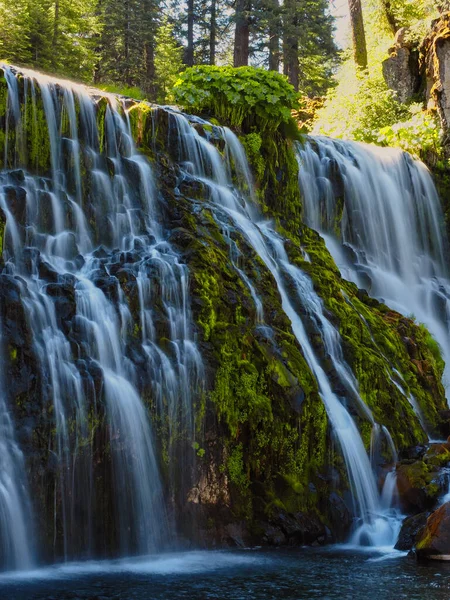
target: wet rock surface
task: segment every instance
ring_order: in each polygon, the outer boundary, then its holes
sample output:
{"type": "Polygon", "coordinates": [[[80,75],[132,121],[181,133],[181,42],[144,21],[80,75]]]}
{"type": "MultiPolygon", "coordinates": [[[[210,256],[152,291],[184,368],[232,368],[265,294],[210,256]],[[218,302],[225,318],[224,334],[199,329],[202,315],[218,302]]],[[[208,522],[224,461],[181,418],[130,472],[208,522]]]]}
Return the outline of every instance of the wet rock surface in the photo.
{"type": "Polygon", "coordinates": [[[450,560],[450,502],[447,502],[435,511],[429,516],[425,525],[418,536],[415,549],[418,560],[450,560]]]}
{"type": "Polygon", "coordinates": [[[411,550],[415,545],[418,534],[426,524],[429,513],[422,513],[408,517],[403,521],[399,536],[395,546],[395,550],[406,551],[411,550]]]}

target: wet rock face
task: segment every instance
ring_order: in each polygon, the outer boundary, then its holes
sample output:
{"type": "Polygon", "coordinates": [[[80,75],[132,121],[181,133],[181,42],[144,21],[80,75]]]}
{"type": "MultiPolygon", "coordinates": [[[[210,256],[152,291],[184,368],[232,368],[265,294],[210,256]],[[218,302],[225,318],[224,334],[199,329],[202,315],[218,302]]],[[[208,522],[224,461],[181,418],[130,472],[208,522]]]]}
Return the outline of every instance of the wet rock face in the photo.
{"type": "Polygon", "coordinates": [[[396,549],[402,551],[406,551],[410,550],[414,547],[418,534],[426,524],[429,513],[422,513],[406,518],[403,522],[395,548],[396,549]]]}
{"type": "Polygon", "coordinates": [[[419,90],[420,84],[419,67],[418,52],[409,45],[405,40],[405,29],[403,28],[397,33],[394,47],[390,49],[390,56],[382,63],[383,75],[388,86],[398,93],[398,99],[402,102],[406,102],[412,99],[419,90]]]}
{"type": "Polygon", "coordinates": [[[430,515],[425,526],[420,533],[416,546],[417,559],[434,560],[450,560],[450,502],[447,502],[430,515]]]}
{"type": "Polygon", "coordinates": [[[410,513],[417,513],[432,509],[440,495],[446,492],[447,487],[447,483],[441,472],[441,468],[448,464],[450,457],[450,445],[448,442],[444,444],[432,444],[423,456],[419,457],[419,460],[409,459],[403,460],[397,467],[397,484],[400,503],[403,510],[410,513]]]}

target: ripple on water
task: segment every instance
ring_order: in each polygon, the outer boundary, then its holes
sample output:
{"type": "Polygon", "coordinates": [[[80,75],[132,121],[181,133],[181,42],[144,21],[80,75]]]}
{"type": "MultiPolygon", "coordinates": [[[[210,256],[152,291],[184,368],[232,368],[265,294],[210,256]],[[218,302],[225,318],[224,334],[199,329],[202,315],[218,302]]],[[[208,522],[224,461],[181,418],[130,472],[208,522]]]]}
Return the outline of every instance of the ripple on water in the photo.
{"type": "Polygon", "coordinates": [[[399,553],[357,552],[334,547],[323,549],[236,551],[198,551],[111,561],[71,563],[18,574],[3,574],[0,578],[0,600],[224,600],[365,600],[375,597],[381,600],[450,600],[450,564],[420,565],[399,553]]]}

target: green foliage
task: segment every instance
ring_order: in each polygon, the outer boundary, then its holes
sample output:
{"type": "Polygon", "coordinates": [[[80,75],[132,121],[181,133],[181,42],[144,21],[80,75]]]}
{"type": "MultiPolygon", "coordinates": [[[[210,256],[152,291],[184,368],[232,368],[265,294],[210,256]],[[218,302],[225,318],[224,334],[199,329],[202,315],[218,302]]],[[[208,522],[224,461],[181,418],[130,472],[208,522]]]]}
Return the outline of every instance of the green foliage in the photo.
{"type": "Polygon", "coordinates": [[[145,100],[146,96],[142,89],[138,87],[134,86],[122,86],[115,84],[105,84],[100,86],[100,89],[109,93],[116,94],[124,96],[138,100],[145,100]]]}
{"type": "Polygon", "coordinates": [[[175,86],[175,99],[184,109],[196,112],[211,114],[235,127],[257,128],[261,132],[265,130],[274,131],[283,123],[288,123],[291,119],[291,109],[297,101],[297,94],[285,77],[276,72],[250,67],[231,67],[197,66],[186,70],[180,77],[175,86]]]}
{"type": "Polygon", "coordinates": [[[377,141],[383,145],[398,147],[408,152],[417,158],[425,160],[432,155],[437,159],[442,158],[443,153],[441,141],[442,139],[442,132],[439,121],[436,115],[428,111],[425,111],[420,104],[412,104],[409,108],[410,117],[408,120],[395,123],[382,128],[380,130],[377,141]]]}
{"type": "Polygon", "coordinates": [[[154,93],[154,36],[158,25],[160,2],[157,0],[103,0],[98,4],[101,21],[103,25],[98,42],[100,58],[95,75],[96,82],[105,81],[144,89],[147,94],[154,93]]]}
{"type": "Polygon", "coordinates": [[[382,74],[382,63],[387,57],[388,48],[392,45],[392,30],[388,25],[387,16],[388,12],[398,28],[407,27],[406,38],[410,43],[417,44],[429,28],[431,19],[438,15],[435,0],[392,0],[388,2],[377,0],[364,0],[363,5],[369,64],[368,70],[363,73],[356,73],[352,59],[349,55],[337,75],[338,87],[329,93],[324,108],[318,111],[318,118],[313,131],[335,137],[392,146],[399,147],[422,159],[433,163],[441,157],[440,131],[435,118],[415,104],[408,106],[398,101],[395,93],[387,87],[382,74]]]}
{"type": "Polygon", "coordinates": [[[259,180],[263,179],[265,168],[265,162],[261,153],[262,141],[261,134],[254,132],[240,137],[240,140],[245,151],[247,158],[259,180]]]}
{"type": "Polygon", "coordinates": [[[248,487],[250,482],[247,477],[244,470],[243,453],[242,442],[233,449],[229,457],[227,462],[228,472],[231,481],[237,486],[242,489],[248,487]]]}
{"type": "Polygon", "coordinates": [[[407,39],[414,43],[419,43],[427,32],[430,25],[431,20],[438,15],[436,0],[390,0],[391,10],[399,27],[408,27],[407,39]]]}
{"type": "Polygon", "coordinates": [[[96,0],[19,0],[13,3],[6,0],[0,0],[0,22],[2,29],[2,35],[0,43],[0,51],[3,57],[15,63],[24,64],[86,81],[92,81],[97,56],[95,51],[100,31],[100,24],[96,0]]]}
{"type": "Polygon", "coordinates": [[[379,130],[404,119],[408,116],[408,109],[397,101],[395,92],[388,88],[380,72],[374,75],[368,74],[356,75],[353,70],[347,69],[344,73],[337,89],[330,94],[323,109],[319,111],[319,116],[315,127],[315,131],[334,137],[374,143],[379,142],[379,130]]]}
{"type": "Polygon", "coordinates": [[[155,37],[155,75],[158,92],[157,101],[161,103],[168,103],[173,102],[173,88],[181,71],[183,70],[183,64],[182,59],[183,49],[173,36],[173,26],[166,19],[161,25],[158,30],[155,37]]]}
{"type": "Polygon", "coordinates": [[[239,356],[237,346],[228,341],[221,348],[221,363],[216,375],[215,388],[210,397],[217,407],[218,413],[224,419],[228,426],[232,437],[237,437],[240,425],[250,422],[255,429],[261,422],[272,421],[271,401],[265,393],[265,386],[254,365],[239,356]]]}

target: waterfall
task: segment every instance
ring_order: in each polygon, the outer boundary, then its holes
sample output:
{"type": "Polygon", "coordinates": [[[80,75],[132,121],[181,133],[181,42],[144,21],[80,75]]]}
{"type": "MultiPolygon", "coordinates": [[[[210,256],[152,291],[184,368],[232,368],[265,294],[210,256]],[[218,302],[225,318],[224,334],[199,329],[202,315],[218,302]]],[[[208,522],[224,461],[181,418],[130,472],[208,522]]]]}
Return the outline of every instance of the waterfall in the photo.
{"type": "Polygon", "coordinates": [[[450,390],[450,282],[446,260],[448,245],[440,202],[431,177],[425,166],[400,150],[383,148],[352,142],[346,142],[312,136],[304,146],[298,146],[299,180],[304,202],[304,219],[307,225],[320,232],[343,276],[402,314],[415,317],[418,322],[426,325],[441,348],[446,364],[443,381],[449,398],[450,390]]]}
{"type": "MultiPolygon", "coordinates": [[[[49,148],[48,177],[24,171],[3,171],[0,175],[0,205],[6,218],[3,255],[6,273],[16,282],[38,364],[41,400],[55,427],[47,443],[55,464],[52,525],[53,556],[65,560],[111,554],[117,546],[122,555],[144,554],[171,546],[175,529],[161,481],[161,452],[157,445],[153,422],[157,420],[164,434],[172,499],[176,502],[190,484],[195,454],[194,394],[201,395],[204,384],[203,362],[195,340],[189,297],[189,272],[168,241],[150,162],[136,152],[126,108],[111,98],[100,108],[84,87],[24,71],[22,90],[12,69],[4,65],[8,88],[8,107],[4,164],[18,169],[29,165],[15,148],[12,162],[8,132],[19,131],[22,146],[32,149],[23,124],[19,94],[25,94],[31,130],[37,135],[38,111],[44,112],[49,148]],[[178,463],[181,473],[174,473],[174,451],[180,452],[178,463]],[[102,128],[97,125],[100,111],[105,119],[102,128]],[[104,493],[109,486],[115,491],[111,496],[104,493]],[[157,319],[153,309],[157,304],[160,312],[157,319]]],[[[10,477],[13,467],[18,474],[23,465],[3,398],[0,397],[2,462],[0,500],[0,535],[10,567],[30,565],[32,552],[27,550],[25,524],[25,476],[10,477]]],[[[37,150],[45,157],[45,147],[37,150]]]]}
{"type": "MultiPolygon", "coordinates": [[[[168,202],[178,202],[178,186],[192,179],[202,190],[201,202],[192,201],[192,211],[210,210],[230,253],[227,268],[240,278],[254,304],[255,328],[267,335],[271,332],[270,316],[251,271],[244,267],[244,248],[253,250],[279,298],[291,339],[295,339],[313,376],[343,462],[353,499],[353,544],[383,546],[394,544],[399,522],[395,504],[396,479],[392,467],[379,490],[377,460],[383,447],[396,463],[396,451],[388,430],[380,426],[360,393],[358,382],[345,357],[341,335],[317,293],[310,277],[288,258],[287,241],[260,212],[251,173],[242,145],[232,131],[164,107],[169,158],[176,156],[170,177],[175,199],[163,197],[152,163],[137,151],[132,134],[133,113],[126,101],[98,96],[71,82],[60,82],[25,70],[19,80],[13,68],[4,66],[8,92],[5,123],[4,168],[0,175],[0,217],[6,219],[1,276],[11,286],[26,333],[26,356],[20,355],[25,344],[20,339],[18,364],[34,361],[27,395],[39,397],[40,425],[33,433],[45,437],[48,464],[42,467],[42,457],[21,456],[22,436],[14,436],[15,416],[27,415],[28,406],[9,406],[7,396],[0,396],[0,449],[4,447],[0,469],[0,537],[8,567],[27,567],[33,560],[27,480],[45,470],[45,497],[32,500],[47,511],[36,519],[36,556],[43,537],[48,561],[149,553],[171,547],[176,539],[177,508],[184,507],[194,479],[197,421],[214,374],[204,366],[191,307],[191,274],[188,266],[190,246],[183,255],[170,235],[184,236],[184,222],[169,211],[168,202]],[[373,436],[369,454],[357,425],[363,423],[373,436]]],[[[388,302],[389,280],[403,282],[395,308],[411,285],[418,304],[442,307],[436,328],[443,326],[447,300],[445,263],[446,243],[439,230],[439,205],[427,172],[398,152],[381,159],[356,145],[347,146],[319,140],[299,149],[306,220],[325,236],[345,274],[388,302]],[[377,238],[375,209],[355,192],[370,181],[376,191],[374,203],[385,208],[377,238]],[[408,207],[414,205],[396,231],[393,224],[396,212],[408,207]],[[347,203],[346,185],[354,194],[355,211],[347,203]],[[389,254],[389,241],[396,245],[400,258],[389,254]],[[387,203],[392,178],[398,191],[387,203]],[[354,260],[342,265],[343,248],[354,260]],[[381,174],[372,175],[386,161],[381,174]]],[[[409,402],[425,427],[424,418],[400,373],[391,382],[409,402]]],[[[11,341],[11,324],[1,314],[0,337],[6,348],[11,341]]],[[[4,360],[4,376],[13,374],[11,364],[4,360]]],[[[422,320],[419,308],[404,310],[422,320]]],[[[204,341],[205,356],[215,341],[204,341]]]]}
{"type": "Polygon", "coordinates": [[[34,563],[34,541],[30,502],[28,494],[23,455],[15,439],[13,423],[8,408],[5,396],[6,387],[3,372],[3,339],[0,333],[0,550],[0,568],[6,570],[31,568],[34,563]]]}
{"type": "MultiPolygon", "coordinates": [[[[283,240],[274,230],[269,222],[265,221],[252,200],[254,193],[251,189],[246,199],[232,185],[230,174],[233,169],[230,160],[238,166],[237,171],[243,182],[243,192],[251,183],[246,157],[236,136],[229,129],[224,129],[224,139],[226,143],[225,164],[215,146],[206,142],[180,113],[173,113],[178,135],[180,159],[189,165],[189,173],[209,186],[216,219],[224,231],[229,230],[228,219],[240,231],[271,273],[275,281],[282,300],[282,306],[291,323],[293,332],[302,349],[307,362],[318,383],[320,394],[325,406],[330,423],[337,438],[344,458],[354,496],[355,513],[359,518],[353,538],[358,543],[377,546],[394,545],[400,524],[397,515],[391,512],[391,501],[395,485],[387,485],[383,496],[379,493],[369,459],[355,422],[339,397],[333,391],[329,380],[310,342],[301,317],[294,307],[292,296],[292,283],[297,298],[313,321],[343,385],[355,399],[362,414],[376,427],[371,412],[359,395],[357,382],[343,357],[339,333],[325,316],[322,302],[316,293],[308,276],[290,262],[284,248],[283,240]]],[[[258,313],[262,319],[261,309],[252,293],[258,313]]]]}

